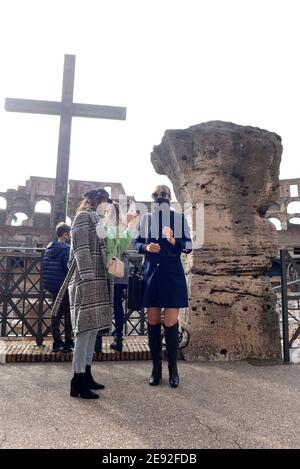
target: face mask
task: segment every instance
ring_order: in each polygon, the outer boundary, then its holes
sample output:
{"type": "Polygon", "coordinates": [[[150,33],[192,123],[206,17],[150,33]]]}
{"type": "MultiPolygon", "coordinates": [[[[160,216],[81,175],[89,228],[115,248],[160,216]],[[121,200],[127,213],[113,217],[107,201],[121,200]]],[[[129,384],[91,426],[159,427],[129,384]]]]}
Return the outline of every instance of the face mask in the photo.
{"type": "Polygon", "coordinates": [[[102,207],[101,204],[99,204],[96,209],[96,212],[99,216],[104,217],[104,212],[102,207]]]}
{"type": "Polygon", "coordinates": [[[166,204],[170,205],[170,203],[169,199],[163,198],[164,197],[159,197],[154,201],[160,205],[164,203],[168,203],[166,204]]]}

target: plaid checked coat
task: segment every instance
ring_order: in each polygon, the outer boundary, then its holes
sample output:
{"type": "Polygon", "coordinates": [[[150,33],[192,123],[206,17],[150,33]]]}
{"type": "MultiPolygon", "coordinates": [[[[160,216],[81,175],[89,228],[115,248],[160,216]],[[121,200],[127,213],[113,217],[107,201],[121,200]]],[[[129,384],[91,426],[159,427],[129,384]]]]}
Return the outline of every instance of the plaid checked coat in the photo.
{"type": "Polygon", "coordinates": [[[107,332],[111,329],[113,309],[113,282],[108,279],[106,271],[106,264],[105,241],[97,236],[96,231],[96,225],[101,222],[101,218],[90,208],[76,214],[71,230],[71,245],[69,267],[69,271],[56,300],[52,311],[52,315],[56,315],[61,301],[67,289],[69,290],[71,316],[74,333],[76,335],[86,331],[97,330],[107,332]]]}

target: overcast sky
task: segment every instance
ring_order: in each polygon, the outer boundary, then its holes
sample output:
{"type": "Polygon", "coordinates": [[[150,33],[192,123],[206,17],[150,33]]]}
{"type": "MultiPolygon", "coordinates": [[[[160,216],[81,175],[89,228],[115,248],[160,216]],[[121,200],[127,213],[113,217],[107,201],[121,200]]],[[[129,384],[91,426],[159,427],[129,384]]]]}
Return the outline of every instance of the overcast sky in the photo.
{"type": "Polygon", "coordinates": [[[76,54],[76,65],[74,101],[127,107],[127,121],[112,121],[78,118],[73,119],[70,166],[70,178],[77,179],[122,182],[127,192],[135,195],[137,199],[148,199],[156,183],[168,180],[156,174],[150,162],[152,146],[159,143],[166,129],[181,128],[215,119],[262,127],[282,135],[284,149],[280,178],[300,177],[299,152],[300,107],[299,90],[299,51],[300,37],[298,0],[106,0],[0,0],[0,37],[1,63],[0,86],[0,152],[1,158],[0,191],[23,185],[30,175],[55,177],[59,122],[59,117],[11,113],[4,111],[4,97],[60,100],[64,53],[76,54]]]}

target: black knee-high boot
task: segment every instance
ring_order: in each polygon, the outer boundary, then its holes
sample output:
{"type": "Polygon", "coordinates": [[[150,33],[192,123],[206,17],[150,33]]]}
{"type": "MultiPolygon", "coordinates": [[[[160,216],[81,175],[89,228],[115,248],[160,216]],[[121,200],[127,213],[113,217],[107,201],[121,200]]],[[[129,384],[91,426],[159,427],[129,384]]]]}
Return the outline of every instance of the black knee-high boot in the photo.
{"type": "Polygon", "coordinates": [[[178,338],[178,322],[176,324],[170,327],[166,327],[164,324],[166,342],[167,356],[168,360],[169,378],[169,383],[171,387],[177,387],[179,384],[179,377],[177,367],[177,358],[179,341],[178,338]]]}
{"type": "Polygon", "coordinates": [[[157,385],[161,382],[162,376],[162,348],[161,327],[161,323],[154,325],[148,324],[148,337],[150,352],[153,364],[153,368],[152,373],[149,379],[149,385],[157,385]]]}

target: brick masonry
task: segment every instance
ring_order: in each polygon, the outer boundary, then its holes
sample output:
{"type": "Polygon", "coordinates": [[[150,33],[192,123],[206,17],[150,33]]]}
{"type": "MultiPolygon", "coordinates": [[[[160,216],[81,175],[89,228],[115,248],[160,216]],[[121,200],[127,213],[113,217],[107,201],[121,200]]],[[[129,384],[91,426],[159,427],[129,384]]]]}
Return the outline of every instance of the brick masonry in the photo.
{"type": "MultiPolygon", "coordinates": [[[[72,352],[66,353],[60,352],[52,353],[52,340],[45,340],[43,345],[40,347],[37,346],[35,340],[21,339],[22,340],[0,339],[0,363],[39,362],[72,362],[72,352]]],[[[148,345],[147,336],[127,336],[124,341],[123,351],[120,353],[110,349],[109,345],[113,341],[112,337],[103,337],[102,353],[94,353],[94,361],[114,361],[137,360],[150,360],[150,354],[148,345]]],[[[164,349],[164,358],[166,358],[166,353],[164,349]]]]}

